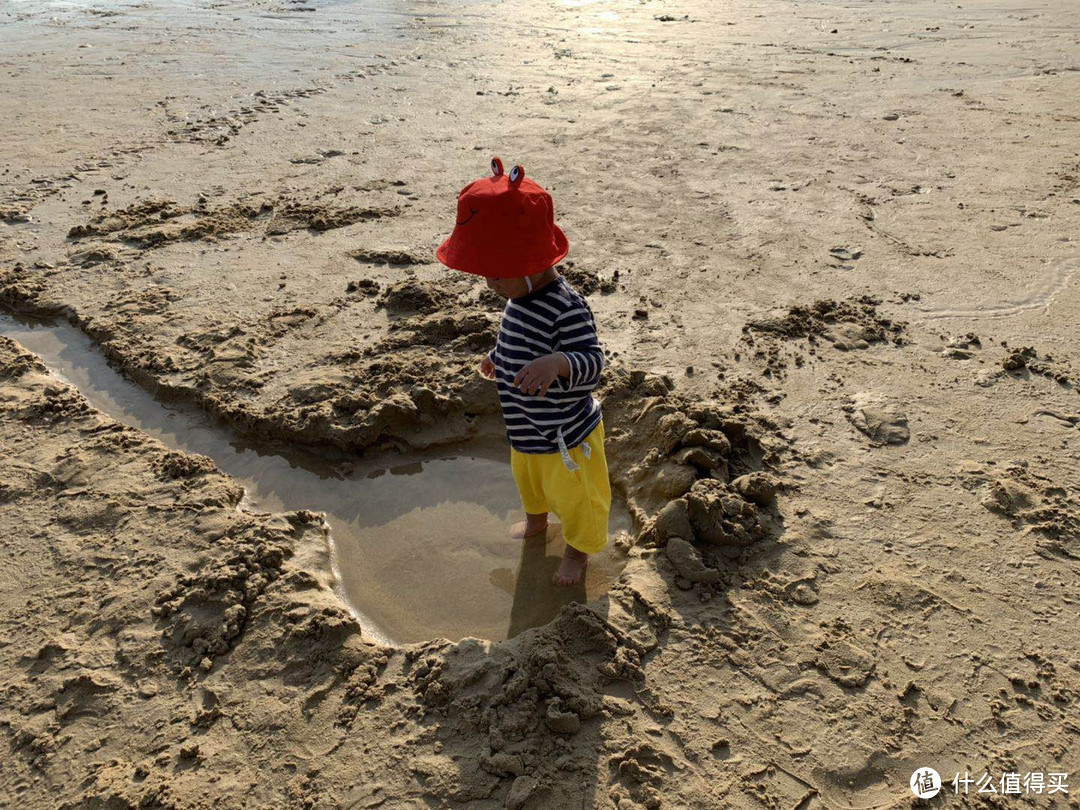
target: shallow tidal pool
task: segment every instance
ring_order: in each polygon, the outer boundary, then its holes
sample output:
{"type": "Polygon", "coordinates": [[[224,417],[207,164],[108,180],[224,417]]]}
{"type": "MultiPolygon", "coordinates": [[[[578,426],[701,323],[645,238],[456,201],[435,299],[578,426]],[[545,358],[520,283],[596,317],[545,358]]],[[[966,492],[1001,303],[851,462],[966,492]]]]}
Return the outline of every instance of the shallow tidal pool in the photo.
{"type": "MultiPolygon", "coordinates": [[[[545,535],[513,541],[509,527],[524,517],[508,463],[509,450],[495,442],[440,449],[438,453],[385,453],[371,457],[245,439],[194,406],[159,399],[115,370],[89,338],[66,321],[22,318],[0,314],[0,332],[39,355],[53,373],[76,386],[93,406],[117,420],[147,432],[171,448],[206,455],[245,486],[245,507],[261,511],[308,509],[325,513],[330,529],[332,566],[339,594],[357,616],[367,637],[382,643],[409,643],[437,637],[503,639],[549,622],[566,602],[592,600],[607,591],[624,565],[613,545],[591,560],[584,583],[566,589],[553,586],[550,581],[564,547],[556,524],[545,535]]],[[[609,531],[631,530],[629,515],[614,507],[609,531]]]]}

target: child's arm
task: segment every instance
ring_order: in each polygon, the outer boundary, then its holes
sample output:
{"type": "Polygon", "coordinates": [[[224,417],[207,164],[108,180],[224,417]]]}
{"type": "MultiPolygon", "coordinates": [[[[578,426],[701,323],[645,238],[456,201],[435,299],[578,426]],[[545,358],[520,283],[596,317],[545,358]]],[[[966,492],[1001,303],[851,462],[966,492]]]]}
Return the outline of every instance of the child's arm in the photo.
{"type": "Polygon", "coordinates": [[[524,393],[544,396],[560,376],[568,381],[559,390],[591,391],[598,384],[604,365],[604,356],[597,337],[594,319],[588,308],[576,308],[563,313],[555,319],[555,352],[533,360],[519,371],[513,383],[524,393]]]}
{"type": "Polygon", "coordinates": [[[552,353],[535,359],[527,364],[519,371],[514,380],[514,385],[525,394],[536,394],[540,396],[545,396],[548,390],[559,376],[569,378],[571,371],[568,359],[561,353],[552,353]]]}
{"type": "Polygon", "coordinates": [[[604,355],[599,342],[593,314],[587,306],[566,311],[556,318],[557,338],[557,352],[566,358],[569,368],[567,388],[571,389],[590,390],[596,387],[604,367],[604,355]]]}

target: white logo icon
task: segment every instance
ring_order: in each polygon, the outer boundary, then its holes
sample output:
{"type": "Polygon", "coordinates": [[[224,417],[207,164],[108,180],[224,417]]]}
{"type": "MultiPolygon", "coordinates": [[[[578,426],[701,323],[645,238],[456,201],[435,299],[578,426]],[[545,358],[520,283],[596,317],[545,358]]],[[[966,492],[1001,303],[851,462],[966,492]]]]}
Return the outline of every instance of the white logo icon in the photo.
{"type": "Polygon", "coordinates": [[[941,791],[942,783],[940,776],[937,771],[931,768],[918,768],[912,775],[910,779],[910,789],[917,798],[928,799],[934,797],[941,791]]]}

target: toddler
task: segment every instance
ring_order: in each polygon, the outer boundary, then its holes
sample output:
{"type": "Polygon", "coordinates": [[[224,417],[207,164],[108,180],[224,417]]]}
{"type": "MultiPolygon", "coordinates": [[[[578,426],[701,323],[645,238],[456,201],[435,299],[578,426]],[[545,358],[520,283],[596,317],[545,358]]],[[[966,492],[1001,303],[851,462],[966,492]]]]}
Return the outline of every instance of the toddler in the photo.
{"type": "Polygon", "coordinates": [[[551,195],[525,176],[520,164],[506,174],[498,157],[491,160],[492,176],[473,181],[459,192],[455,230],[437,250],[437,259],[448,267],[486,277],[488,287],[507,299],[496,345],[480,362],[479,374],[495,381],[511,447],[512,469],[527,519],[513,528],[518,539],[546,531],[550,511],[560,518],[566,550],[552,581],[559,586],[581,582],[589,556],[605,548],[611,497],[605,453],[601,407],[592,394],[605,364],[591,308],[554,268],[569,252],[566,237],[554,221],[551,195]]]}

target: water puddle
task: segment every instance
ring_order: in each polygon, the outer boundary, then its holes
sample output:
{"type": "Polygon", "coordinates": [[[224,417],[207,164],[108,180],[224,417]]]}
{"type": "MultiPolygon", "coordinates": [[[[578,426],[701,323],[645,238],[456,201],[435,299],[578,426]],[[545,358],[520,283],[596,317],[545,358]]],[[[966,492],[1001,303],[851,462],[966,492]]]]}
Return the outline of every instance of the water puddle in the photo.
{"type": "MultiPolygon", "coordinates": [[[[112,368],[90,339],[67,322],[0,316],[0,332],[39,355],[51,371],[76,386],[95,408],[158,439],[171,448],[207,455],[245,486],[246,507],[261,511],[308,509],[325,512],[332,534],[332,558],[340,596],[356,613],[368,637],[383,643],[407,643],[436,637],[502,639],[550,621],[564,603],[592,600],[608,590],[624,564],[616,551],[594,556],[583,585],[558,589],[549,582],[564,548],[556,527],[547,536],[515,541],[508,537],[510,525],[523,518],[504,443],[443,449],[439,454],[392,454],[360,459],[328,450],[318,451],[244,439],[193,405],[159,400],[112,368]]],[[[612,511],[611,532],[632,528],[628,514],[612,511]]]]}

